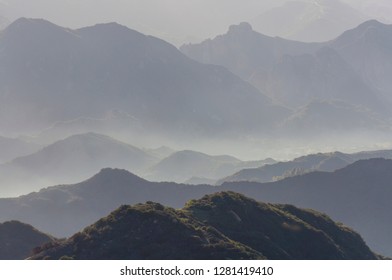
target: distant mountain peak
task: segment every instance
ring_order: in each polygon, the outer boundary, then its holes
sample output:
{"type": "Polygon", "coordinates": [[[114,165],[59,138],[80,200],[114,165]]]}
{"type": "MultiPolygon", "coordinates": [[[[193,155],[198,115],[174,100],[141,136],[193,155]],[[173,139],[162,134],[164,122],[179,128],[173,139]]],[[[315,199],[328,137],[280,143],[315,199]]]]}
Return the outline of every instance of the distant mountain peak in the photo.
{"type": "Polygon", "coordinates": [[[119,143],[119,141],[109,136],[93,132],[86,132],[88,133],[84,133],[72,135],[64,139],[57,141],[54,143],[44,148],[45,150],[61,147],[61,146],[65,147],[67,146],[72,148],[70,149],[73,149],[75,144],[76,145],[80,146],[87,145],[91,145],[91,143],[105,142],[106,143],[119,143]]]}
{"type": "Polygon", "coordinates": [[[385,24],[377,20],[368,20],[359,25],[358,27],[348,31],[347,32],[353,31],[355,33],[357,32],[362,36],[371,30],[378,31],[388,30],[392,25],[385,24]]]}
{"type": "Polygon", "coordinates": [[[138,176],[124,169],[114,168],[104,168],[100,170],[101,171],[89,179],[87,180],[90,181],[104,182],[113,181],[117,181],[115,182],[127,180],[128,181],[136,181],[145,182],[147,181],[138,176]]]}
{"type": "Polygon", "coordinates": [[[9,24],[6,30],[21,30],[26,28],[39,27],[41,28],[44,27],[48,28],[49,27],[53,28],[54,27],[58,28],[63,29],[63,28],[59,26],[44,19],[34,18],[28,18],[22,17],[9,24]]]}
{"type": "MultiPolygon", "coordinates": [[[[92,139],[96,138],[110,140],[114,140],[115,142],[115,139],[114,139],[109,136],[108,136],[101,134],[93,132],[86,132],[88,133],[84,133],[72,135],[65,139],[92,139]]],[[[63,139],[62,141],[64,141],[63,139]]]]}
{"type": "Polygon", "coordinates": [[[72,40],[78,37],[76,33],[70,29],[63,27],[57,25],[53,23],[43,19],[29,18],[19,18],[10,24],[5,28],[3,32],[6,38],[4,42],[9,45],[11,42],[11,49],[15,48],[15,47],[23,49],[24,45],[29,45],[29,47],[33,48],[40,43],[47,41],[51,41],[61,46],[67,42],[70,38],[72,40]]]}
{"type": "Polygon", "coordinates": [[[236,25],[231,25],[229,28],[229,33],[234,33],[240,32],[238,33],[243,33],[247,32],[248,33],[253,31],[253,29],[251,25],[247,22],[241,22],[240,24],[236,25]]]}
{"type": "Polygon", "coordinates": [[[385,24],[377,20],[372,19],[364,22],[356,27],[352,29],[346,31],[340,36],[338,37],[333,41],[338,42],[349,43],[355,40],[357,40],[362,39],[366,37],[365,35],[369,36],[369,34],[373,34],[374,32],[369,33],[369,31],[388,30],[390,29],[392,25],[385,24]]]}
{"type": "Polygon", "coordinates": [[[104,29],[111,30],[118,29],[131,30],[131,29],[127,27],[116,22],[110,22],[106,23],[100,23],[90,26],[82,28],[80,29],[104,29]]]}
{"type": "Polygon", "coordinates": [[[385,24],[375,19],[371,19],[371,20],[366,21],[359,25],[358,28],[374,27],[381,26],[385,26],[388,24],[385,24]]]}
{"type": "MultiPolygon", "coordinates": [[[[175,47],[160,39],[143,34],[116,23],[105,23],[74,30],[48,24],[51,28],[42,27],[20,28],[0,38],[0,46],[3,50],[0,63],[4,71],[1,97],[6,89],[13,93],[13,98],[7,99],[9,110],[6,118],[2,118],[0,126],[13,127],[14,132],[30,127],[27,123],[32,124],[31,130],[41,130],[55,123],[83,117],[97,117],[114,108],[130,114],[156,134],[173,136],[172,132],[187,139],[190,135],[178,127],[184,126],[195,135],[211,135],[212,130],[216,136],[225,130],[232,131],[237,126],[243,131],[256,131],[253,127],[271,127],[275,119],[272,115],[284,118],[288,113],[286,108],[276,105],[258,90],[249,84],[222,67],[200,64],[186,57],[175,47]],[[29,110],[18,111],[13,103],[23,104],[28,99],[34,101],[29,110]],[[174,103],[182,103],[181,109],[174,106],[174,103]],[[201,110],[197,109],[204,104],[209,104],[201,110]]],[[[13,24],[14,28],[19,25],[28,26],[32,25],[28,19],[21,19],[13,24]]],[[[42,21],[32,19],[33,23],[42,21]]]]}
{"type": "Polygon", "coordinates": [[[140,39],[142,38],[146,38],[147,36],[135,30],[129,28],[116,22],[110,22],[108,23],[101,23],[90,26],[84,27],[76,30],[77,32],[81,32],[86,35],[87,34],[91,35],[92,34],[99,34],[99,36],[116,36],[120,35],[128,37],[129,36],[135,36],[140,39]]]}

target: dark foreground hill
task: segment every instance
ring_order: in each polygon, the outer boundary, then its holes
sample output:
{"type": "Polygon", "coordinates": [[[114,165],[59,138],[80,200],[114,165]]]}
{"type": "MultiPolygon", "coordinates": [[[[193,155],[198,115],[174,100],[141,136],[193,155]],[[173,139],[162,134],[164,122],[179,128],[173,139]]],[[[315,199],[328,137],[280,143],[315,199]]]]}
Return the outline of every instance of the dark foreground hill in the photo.
{"type": "Polygon", "coordinates": [[[277,182],[265,184],[241,182],[226,183],[221,186],[223,190],[237,191],[256,199],[262,199],[269,202],[294,204],[299,207],[315,209],[326,213],[334,219],[345,223],[359,232],[373,249],[385,255],[392,256],[392,245],[391,241],[392,231],[391,203],[392,193],[392,160],[380,159],[359,160],[344,168],[331,172],[315,172],[285,179],[277,182]]]}
{"type": "Polygon", "coordinates": [[[34,248],[42,245],[48,242],[54,241],[54,238],[37,230],[31,226],[17,221],[11,221],[0,224],[0,260],[15,260],[24,259],[31,255],[34,248]]]}
{"type": "Polygon", "coordinates": [[[32,259],[57,259],[61,258],[84,259],[261,259],[266,257],[270,259],[378,259],[378,256],[371,252],[359,235],[342,225],[335,223],[326,216],[309,210],[302,210],[291,206],[260,203],[236,193],[226,192],[203,197],[202,199],[190,201],[181,211],[151,202],[134,206],[123,206],[104,218],[68,239],[43,246],[32,259]]]}
{"type": "Polygon", "coordinates": [[[75,185],[62,185],[43,189],[39,191],[15,198],[8,198],[0,199],[0,221],[19,220],[28,223],[41,230],[59,237],[68,237],[116,209],[121,205],[141,203],[148,201],[156,201],[163,204],[175,207],[181,207],[187,200],[200,197],[207,193],[214,192],[214,187],[208,185],[195,187],[173,183],[156,183],[147,181],[127,171],[118,169],[104,169],[96,175],[89,179],[75,185]]]}
{"type": "Polygon", "coordinates": [[[301,207],[314,209],[325,213],[335,220],[344,223],[360,233],[373,250],[387,256],[392,256],[391,238],[392,234],[391,204],[392,194],[392,160],[374,159],[359,161],[344,168],[333,172],[314,172],[300,176],[288,178],[277,182],[264,184],[240,182],[226,183],[221,186],[201,185],[194,186],[174,183],[155,183],[144,180],[124,170],[105,169],[93,177],[79,184],[47,188],[35,193],[15,198],[0,199],[0,221],[17,220],[30,224],[42,231],[47,232],[58,237],[67,237],[115,210],[121,205],[141,203],[148,201],[153,201],[176,208],[182,207],[186,201],[219,191],[234,191],[264,202],[291,204],[301,207]]]}

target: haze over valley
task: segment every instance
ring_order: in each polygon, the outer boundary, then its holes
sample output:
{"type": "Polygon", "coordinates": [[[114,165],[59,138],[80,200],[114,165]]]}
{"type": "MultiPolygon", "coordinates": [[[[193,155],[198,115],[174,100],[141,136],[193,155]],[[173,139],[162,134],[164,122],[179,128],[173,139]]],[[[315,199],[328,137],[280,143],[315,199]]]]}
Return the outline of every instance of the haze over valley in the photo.
{"type": "Polygon", "coordinates": [[[186,1],[84,1],[15,0],[0,2],[0,237],[0,259],[172,259],[380,259],[392,257],[391,179],[392,169],[392,24],[392,4],[387,1],[350,0],[186,1]],[[306,239],[322,250],[312,250],[305,246],[306,239]],[[106,244],[99,250],[89,250],[89,244],[106,244]],[[119,241],[131,244],[123,251],[118,248],[119,241]],[[172,250],[175,241],[188,250],[172,250]],[[290,246],[281,235],[291,240],[290,246]]]}

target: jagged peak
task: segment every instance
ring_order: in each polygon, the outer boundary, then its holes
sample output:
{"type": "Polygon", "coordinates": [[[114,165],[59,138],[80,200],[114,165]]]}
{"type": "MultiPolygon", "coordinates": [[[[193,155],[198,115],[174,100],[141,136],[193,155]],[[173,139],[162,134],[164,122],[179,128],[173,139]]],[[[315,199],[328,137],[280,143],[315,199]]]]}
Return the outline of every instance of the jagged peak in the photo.
{"type": "Polygon", "coordinates": [[[247,22],[241,22],[240,24],[236,25],[231,25],[229,28],[229,33],[248,33],[253,31],[253,29],[251,25],[247,22]]]}

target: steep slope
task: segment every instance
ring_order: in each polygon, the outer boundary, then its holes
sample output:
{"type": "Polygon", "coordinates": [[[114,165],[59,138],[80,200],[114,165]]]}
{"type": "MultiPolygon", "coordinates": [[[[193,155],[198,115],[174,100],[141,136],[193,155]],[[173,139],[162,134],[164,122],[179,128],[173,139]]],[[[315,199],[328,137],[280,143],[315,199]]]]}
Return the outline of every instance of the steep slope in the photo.
{"type": "Polygon", "coordinates": [[[305,43],[270,37],[255,32],[249,24],[245,23],[230,27],[228,32],[213,39],[209,39],[199,44],[192,44],[181,46],[181,51],[190,57],[198,61],[223,66],[252,84],[278,103],[294,109],[294,113],[280,124],[278,129],[279,135],[304,138],[309,136],[332,133],[365,131],[369,133],[391,131],[391,112],[389,106],[391,99],[388,93],[390,89],[390,58],[389,26],[369,21],[350,31],[346,32],[335,40],[321,43],[305,43]],[[319,112],[313,113],[314,107],[324,105],[319,117],[319,112]],[[337,121],[338,115],[342,118],[337,121]]]}
{"type": "Polygon", "coordinates": [[[390,78],[392,74],[392,25],[384,24],[375,20],[370,20],[360,25],[356,28],[347,31],[328,44],[337,51],[356,71],[367,83],[380,91],[391,101],[390,92],[392,88],[392,83],[390,78]]]}
{"type": "Polygon", "coordinates": [[[282,5],[265,12],[251,21],[257,31],[266,34],[306,42],[321,42],[333,39],[349,28],[353,28],[365,20],[367,17],[357,10],[341,1],[335,0],[303,0],[301,1],[287,1],[282,5]]]}
{"type": "Polygon", "coordinates": [[[106,167],[123,168],[130,170],[137,173],[155,163],[158,159],[137,148],[119,141],[107,136],[91,133],[76,135],[54,143],[33,154],[15,159],[7,163],[0,166],[1,189],[0,196],[12,196],[19,195],[38,190],[42,186],[55,184],[77,182],[95,174],[101,169],[106,167]]]}
{"type": "Polygon", "coordinates": [[[271,205],[257,202],[235,193],[220,193],[189,202],[183,210],[176,210],[151,202],[130,206],[123,206],[104,218],[65,241],[46,245],[31,259],[57,259],[61,258],[86,259],[258,259],[266,257],[273,259],[378,259],[376,255],[370,251],[359,235],[344,226],[336,224],[327,217],[315,212],[301,210],[291,206],[271,205]]]}
{"type": "Polygon", "coordinates": [[[269,259],[372,259],[377,258],[368,248],[360,236],[350,229],[334,222],[327,216],[312,210],[304,210],[288,205],[269,204],[257,202],[242,195],[230,192],[205,196],[199,200],[189,202],[184,209],[209,225],[213,226],[228,237],[244,244],[262,253],[269,259]]]}
{"type": "Polygon", "coordinates": [[[102,117],[108,110],[117,109],[138,119],[148,129],[167,134],[178,133],[197,135],[216,134],[234,129],[248,131],[257,127],[261,129],[269,127],[275,119],[287,114],[287,110],[272,104],[270,100],[253,87],[221,67],[204,65],[187,58],[173,46],[159,39],[142,34],[115,23],[101,24],[76,30],[72,30],[60,27],[43,20],[27,19],[22,18],[11,24],[0,36],[0,47],[2,54],[0,58],[1,128],[12,130],[41,129],[51,125],[55,122],[70,120],[82,117],[102,117]]]}
{"type": "Polygon", "coordinates": [[[265,161],[242,161],[234,157],[222,155],[220,156],[213,156],[198,152],[187,150],[175,152],[158,163],[149,169],[145,178],[156,181],[172,181],[180,183],[184,182],[194,177],[205,178],[205,179],[216,180],[225,176],[233,173],[247,167],[258,167],[270,162],[269,160],[265,161]]]}
{"type": "Polygon", "coordinates": [[[302,173],[308,173],[312,171],[334,171],[362,159],[381,158],[392,159],[392,150],[381,150],[379,151],[363,152],[351,154],[347,154],[338,152],[330,153],[323,153],[313,154],[293,159],[295,160],[284,162],[279,162],[274,164],[270,164],[257,168],[244,169],[228,177],[218,180],[216,184],[221,184],[224,182],[247,181],[264,183],[265,182],[269,182],[302,173]]]}
{"type": "Polygon", "coordinates": [[[301,55],[314,52],[324,44],[316,43],[305,43],[293,41],[275,37],[271,37],[255,32],[249,23],[243,22],[237,25],[231,25],[227,33],[216,37],[213,39],[208,39],[198,44],[190,44],[181,46],[180,50],[188,56],[198,61],[205,63],[225,66],[231,71],[245,80],[250,80],[256,70],[263,72],[269,71],[283,55],[301,55]]]}
{"type": "Polygon", "coordinates": [[[145,259],[261,259],[265,257],[250,248],[229,239],[217,230],[202,223],[182,211],[168,208],[156,203],[149,202],[133,206],[122,206],[107,217],[102,219],[63,242],[55,244],[32,257],[32,259],[42,258],[58,259],[65,255],[75,259],[101,259],[105,260],[112,259],[134,259],[138,260],[145,259]]]}
{"type": "Polygon", "coordinates": [[[37,230],[31,226],[26,224],[21,223],[17,221],[11,221],[0,224],[0,260],[20,260],[25,259],[33,253],[33,249],[42,245],[49,242],[54,241],[54,238],[37,230]]]}
{"type": "Polygon", "coordinates": [[[302,207],[314,209],[328,214],[332,219],[340,221],[351,227],[360,233],[372,249],[388,256],[392,256],[391,236],[392,232],[390,211],[392,210],[390,202],[392,195],[392,189],[390,183],[392,179],[392,160],[380,159],[372,159],[358,161],[346,167],[330,173],[324,172],[314,172],[300,176],[288,178],[277,182],[261,184],[255,183],[226,183],[222,185],[222,189],[240,192],[253,198],[276,203],[287,203],[302,207]]]}
{"type": "Polygon", "coordinates": [[[326,130],[337,133],[345,133],[348,128],[359,131],[368,131],[368,134],[378,131],[382,131],[386,132],[391,131],[390,123],[378,114],[364,107],[350,104],[340,100],[322,100],[324,101],[316,100],[318,101],[313,101],[295,111],[294,114],[284,121],[279,128],[283,134],[286,133],[290,135],[296,132],[300,132],[304,135],[310,136],[317,134],[324,134],[326,130]]]}
{"type": "Polygon", "coordinates": [[[305,105],[314,100],[341,100],[353,105],[371,109],[376,112],[382,108],[386,110],[380,102],[381,97],[374,89],[367,85],[348,63],[333,49],[328,47],[322,47],[313,54],[293,55],[284,54],[270,70],[267,74],[256,70],[250,78],[250,82],[267,93],[272,98],[281,102],[287,106],[296,108],[305,105]]]}

